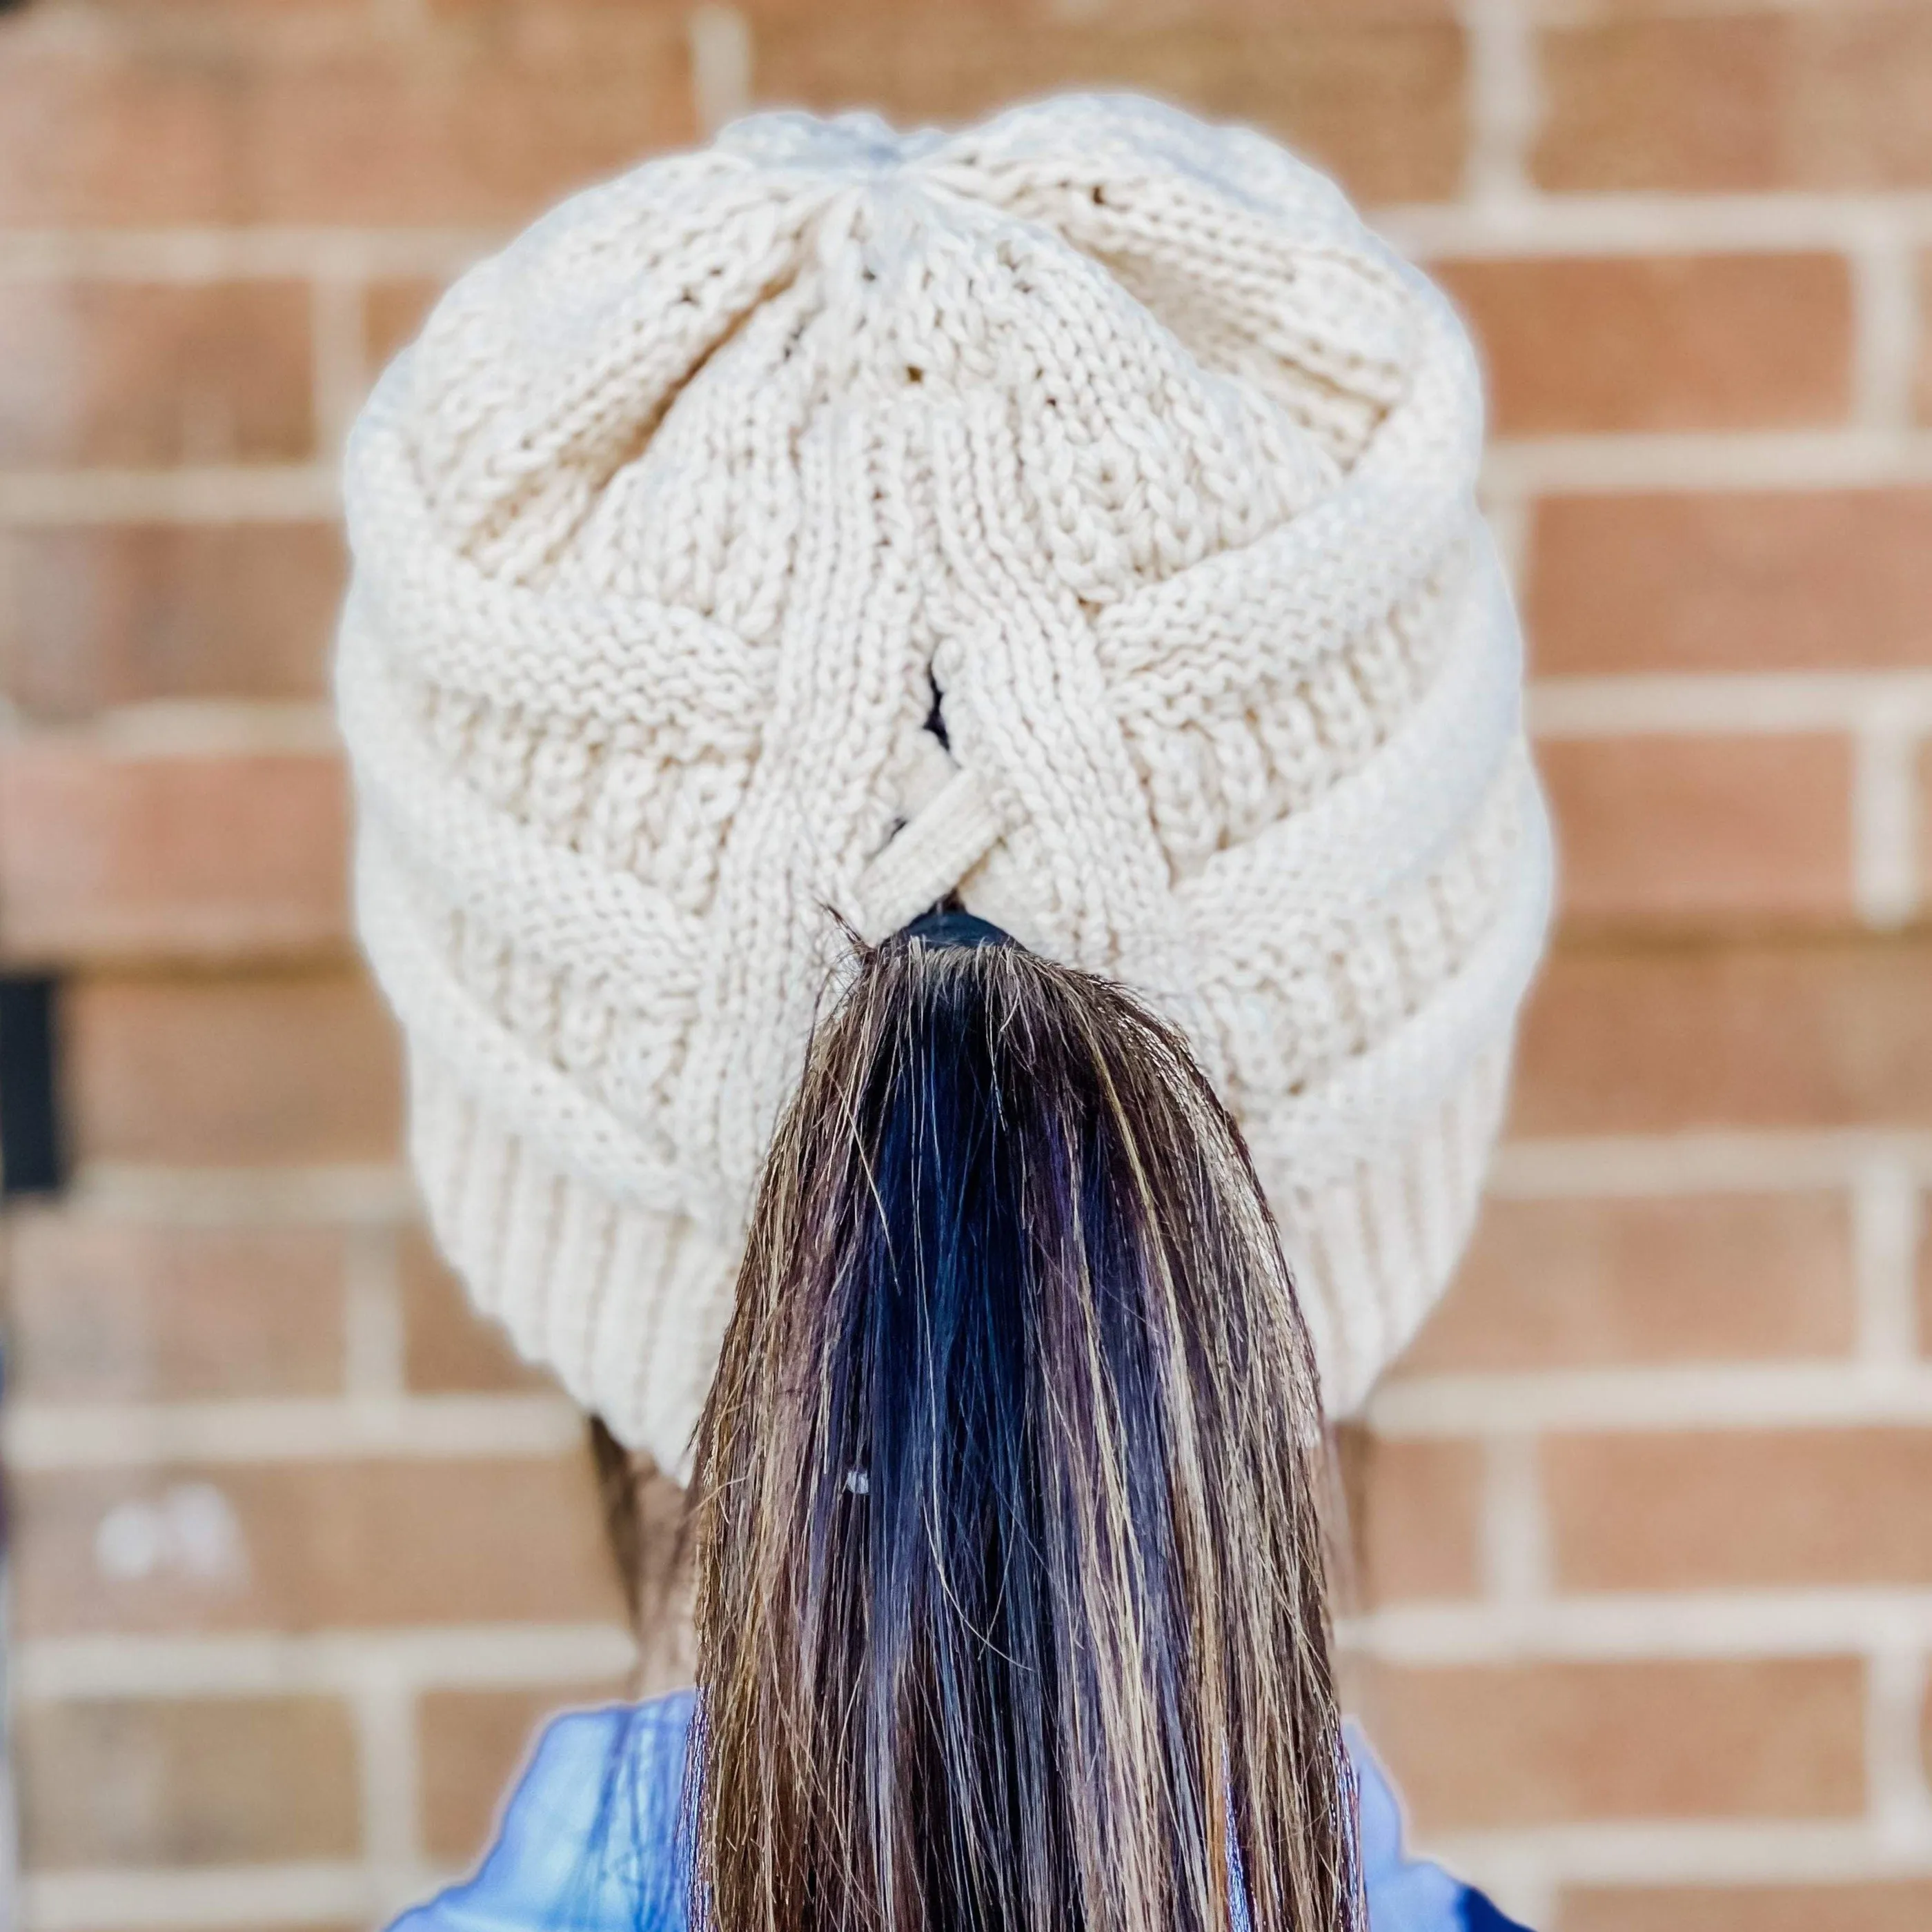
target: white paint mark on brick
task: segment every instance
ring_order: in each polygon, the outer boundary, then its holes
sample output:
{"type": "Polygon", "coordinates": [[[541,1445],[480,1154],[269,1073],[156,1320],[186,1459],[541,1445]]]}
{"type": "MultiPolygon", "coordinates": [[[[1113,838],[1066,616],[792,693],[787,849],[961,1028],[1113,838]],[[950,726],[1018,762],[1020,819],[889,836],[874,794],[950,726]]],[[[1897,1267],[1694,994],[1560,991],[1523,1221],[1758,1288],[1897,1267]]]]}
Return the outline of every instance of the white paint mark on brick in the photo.
{"type": "Polygon", "coordinates": [[[171,1484],[157,1498],[129,1498],[110,1508],[96,1527],[93,1544],[94,1568],[99,1576],[113,1584],[178,1581],[201,1588],[218,1587],[238,1590],[245,1586],[250,1569],[244,1533],[231,1502],[218,1486],[202,1481],[171,1484]]]}

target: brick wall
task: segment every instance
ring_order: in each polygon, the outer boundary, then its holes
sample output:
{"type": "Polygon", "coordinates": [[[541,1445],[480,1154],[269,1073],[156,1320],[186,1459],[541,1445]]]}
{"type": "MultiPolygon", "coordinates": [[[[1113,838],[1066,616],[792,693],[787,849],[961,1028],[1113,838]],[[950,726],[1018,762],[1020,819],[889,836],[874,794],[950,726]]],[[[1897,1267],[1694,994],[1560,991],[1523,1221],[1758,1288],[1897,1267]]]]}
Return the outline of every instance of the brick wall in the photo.
{"type": "Polygon", "coordinates": [[[0,22],[0,964],[60,975],[71,1189],[10,1217],[13,1624],[25,1924],[38,1932],[287,1932],[363,1924],[463,1863],[537,1714],[614,1684],[628,1663],[572,1413],[471,1324],[422,1246],[398,1161],[394,1046],[346,942],[341,775],[324,698],[326,640],[340,573],[332,471],[341,428],[368,379],[451,272],[564,189],[766,98],[944,118],[1062,83],[1127,82],[1267,124],[1331,166],[1466,305],[1492,359],[1497,437],[1488,483],[1534,635],[1534,721],[1565,843],[1565,930],[1528,1024],[1514,1127],[1464,1281],[1354,1440],[1363,1600],[1347,1631],[1355,1684],[1430,1840],[1557,1932],[1716,1932],[1932,1924],[1927,1666],[1932,1615],[1932,1276],[1920,1237],[1932,1166],[1932,946],[1924,928],[1932,682],[1932,359],[1920,319],[1932,258],[1932,4],[1553,4],[1553,0],[750,0],[737,11],[624,0],[29,0],[0,22]]]}

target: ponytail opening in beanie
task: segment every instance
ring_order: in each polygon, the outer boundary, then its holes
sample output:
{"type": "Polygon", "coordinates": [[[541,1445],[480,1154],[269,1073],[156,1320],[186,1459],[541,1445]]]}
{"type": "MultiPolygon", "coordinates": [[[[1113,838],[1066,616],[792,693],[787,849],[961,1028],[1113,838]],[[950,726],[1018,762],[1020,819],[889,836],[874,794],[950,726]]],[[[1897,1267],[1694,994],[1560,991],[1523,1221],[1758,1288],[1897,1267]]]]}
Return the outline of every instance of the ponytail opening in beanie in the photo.
{"type": "Polygon", "coordinates": [[[1324,1449],[1313,1358],[1276,1234],[1238,1132],[1174,1030],[1116,985],[1002,943],[932,944],[915,932],[860,952],[853,982],[819,1027],[764,1175],[719,1370],[699,1425],[693,1495],[698,1630],[694,1923],[739,1932],[1352,1932],[1362,1924],[1352,1784],[1330,1678],[1319,1497],[1324,1449]]]}

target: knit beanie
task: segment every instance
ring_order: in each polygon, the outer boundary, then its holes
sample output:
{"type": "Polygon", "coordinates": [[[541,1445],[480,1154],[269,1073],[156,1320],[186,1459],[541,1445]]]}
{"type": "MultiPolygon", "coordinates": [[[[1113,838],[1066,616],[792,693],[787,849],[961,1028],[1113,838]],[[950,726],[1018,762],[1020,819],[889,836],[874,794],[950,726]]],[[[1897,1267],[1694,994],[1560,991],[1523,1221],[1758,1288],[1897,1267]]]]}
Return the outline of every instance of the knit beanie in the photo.
{"type": "Polygon", "coordinates": [[[338,700],[358,795],[356,911],[365,951],[406,1035],[412,1152],[435,1235],[478,1304],[625,1442],[681,1474],[730,1308],[743,1229],[768,1144],[851,927],[877,939],[948,895],[1045,956],[1118,978],[1180,1024],[1245,1134],[1296,1274],[1331,1412],[1354,1407],[1444,1286],[1468,1232],[1503,1104],[1514,1019],[1547,922],[1549,842],[1520,724],[1520,645],[1504,575],[1474,502],[1482,404],[1471,346],[1447,302],[1366,230],[1332,182],[1264,138],[1135,98],[1076,97],[1018,107],[969,132],[899,136],[873,116],[766,113],[571,199],[457,282],[377,386],[350,439],[345,490],[354,566],[338,650],[338,700]]]}

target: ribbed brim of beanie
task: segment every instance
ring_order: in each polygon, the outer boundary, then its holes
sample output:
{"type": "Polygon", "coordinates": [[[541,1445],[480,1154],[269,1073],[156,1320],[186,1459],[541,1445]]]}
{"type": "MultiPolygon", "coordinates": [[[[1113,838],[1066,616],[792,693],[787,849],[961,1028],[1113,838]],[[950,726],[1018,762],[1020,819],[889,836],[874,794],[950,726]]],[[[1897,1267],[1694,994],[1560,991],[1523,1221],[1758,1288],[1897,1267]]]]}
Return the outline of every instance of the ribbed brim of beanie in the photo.
{"type": "Polygon", "coordinates": [[[880,936],[949,892],[1040,952],[1126,981],[1179,1022],[1246,1132],[1295,1269],[1332,1409],[1352,1408],[1442,1292],[1467,1238],[1506,1094],[1512,1030],[1548,920],[1550,850],[1520,722],[1520,647],[1507,586],[1474,501],[1482,411],[1470,345],[1445,301],[1367,232],[1332,184],[1263,138],[1138,100],[1080,97],[1022,107],[967,133],[898,136],[871,116],[761,116],[569,201],[457,283],[377,388],[352,435],[346,484],[354,571],[338,641],[338,700],[358,790],[358,923],[408,1042],[412,1148],[435,1234],[479,1305],[629,1444],[682,1474],[730,1309],[745,1215],[842,939],[835,915],[880,936]]]}

